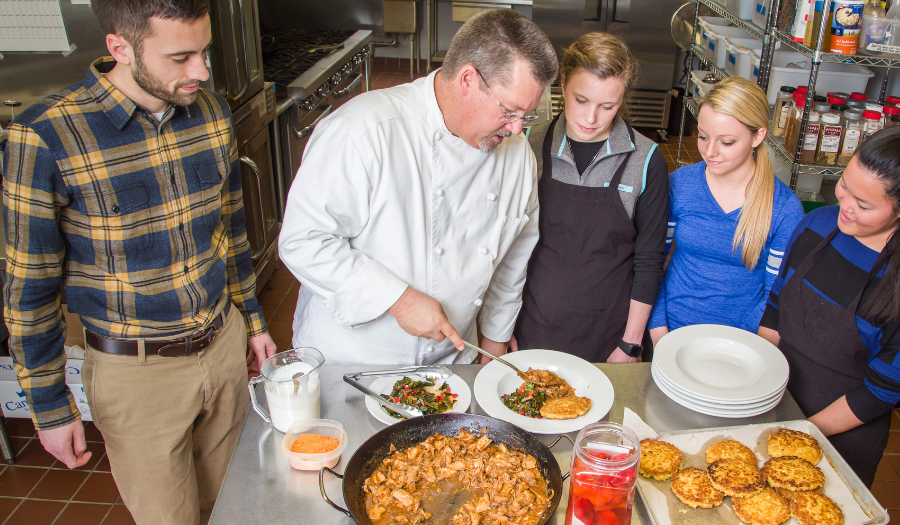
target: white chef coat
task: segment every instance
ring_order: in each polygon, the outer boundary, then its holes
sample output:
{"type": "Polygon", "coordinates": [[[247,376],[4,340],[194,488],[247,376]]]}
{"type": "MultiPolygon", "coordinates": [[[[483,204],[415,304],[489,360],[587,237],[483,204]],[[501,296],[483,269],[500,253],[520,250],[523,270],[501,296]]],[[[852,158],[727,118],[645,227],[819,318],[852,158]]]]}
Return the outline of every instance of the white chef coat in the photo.
{"type": "Polygon", "coordinates": [[[407,334],[387,311],[409,286],[436,299],[462,337],[475,342],[477,315],[483,335],[498,342],[510,339],[521,304],[526,266],[538,238],[538,208],[535,158],[523,136],[508,137],[488,155],[449,133],[435,99],[435,72],[414,82],[358,95],[321,122],[311,137],[289,194],[279,242],[280,258],[302,284],[293,323],[293,346],[313,346],[321,351],[329,364],[382,364],[399,365],[472,362],[474,350],[457,351],[447,339],[441,343],[407,334]]]}

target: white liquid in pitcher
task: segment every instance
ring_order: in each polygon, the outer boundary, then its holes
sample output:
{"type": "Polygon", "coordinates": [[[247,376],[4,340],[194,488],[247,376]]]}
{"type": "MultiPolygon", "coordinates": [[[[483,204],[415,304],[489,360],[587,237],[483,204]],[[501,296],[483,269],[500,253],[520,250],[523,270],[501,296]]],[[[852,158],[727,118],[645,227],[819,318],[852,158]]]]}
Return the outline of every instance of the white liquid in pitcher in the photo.
{"type": "Polygon", "coordinates": [[[278,369],[270,381],[265,382],[265,388],[269,411],[273,425],[278,431],[286,433],[291,424],[301,420],[320,419],[320,388],[318,372],[310,374],[314,367],[304,362],[295,362],[278,369]],[[294,380],[290,379],[300,371],[305,375],[294,380]]]}

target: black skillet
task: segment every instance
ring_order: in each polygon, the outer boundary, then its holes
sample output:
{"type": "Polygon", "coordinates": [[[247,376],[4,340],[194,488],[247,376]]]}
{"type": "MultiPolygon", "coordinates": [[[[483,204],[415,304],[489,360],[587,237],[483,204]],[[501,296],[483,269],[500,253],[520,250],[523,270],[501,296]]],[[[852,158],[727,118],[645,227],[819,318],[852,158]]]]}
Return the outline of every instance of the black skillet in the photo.
{"type": "MultiPolygon", "coordinates": [[[[538,467],[553,493],[549,508],[538,525],[544,525],[556,510],[561,497],[563,477],[558,463],[549,448],[528,432],[510,423],[486,416],[450,412],[441,414],[418,417],[396,423],[375,434],[356,450],[348,463],[342,475],[327,467],[321,468],[319,476],[320,491],[326,502],[336,509],[348,515],[360,525],[370,525],[371,521],[365,510],[365,494],[363,490],[363,483],[390,453],[390,444],[402,450],[422,442],[435,433],[447,436],[454,436],[463,429],[478,436],[488,436],[496,444],[502,443],[511,448],[536,457],[538,467]],[[336,476],[343,479],[343,496],[348,508],[344,509],[329,499],[324,489],[324,474],[326,470],[336,476]]],[[[549,446],[555,445],[559,438],[549,446]]]]}

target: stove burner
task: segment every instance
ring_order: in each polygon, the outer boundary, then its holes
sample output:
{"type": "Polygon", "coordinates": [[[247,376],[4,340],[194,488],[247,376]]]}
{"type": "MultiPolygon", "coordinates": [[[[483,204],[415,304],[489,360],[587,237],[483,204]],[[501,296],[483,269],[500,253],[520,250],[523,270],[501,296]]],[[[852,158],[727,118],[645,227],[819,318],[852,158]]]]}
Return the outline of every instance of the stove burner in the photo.
{"type": "Polygon", "coordinates": [[[262,40],[264,63],[264,76],[267,81],[271,81],[281,86],[285,87],[291,83],[320,60],[329,54],[344,47],[344,41],[355,33],[352,31],[326,31],[273,29],[263,31],[262,40]]]}

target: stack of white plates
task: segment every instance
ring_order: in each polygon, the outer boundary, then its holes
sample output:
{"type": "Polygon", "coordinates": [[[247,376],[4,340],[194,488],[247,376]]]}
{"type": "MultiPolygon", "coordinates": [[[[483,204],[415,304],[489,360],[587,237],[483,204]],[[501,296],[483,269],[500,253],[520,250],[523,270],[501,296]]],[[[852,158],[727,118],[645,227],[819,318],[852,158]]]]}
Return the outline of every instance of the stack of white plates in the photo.
{"type": "Polygon", "coordinates": [[[719,417],[740,418],[755,416],[769,411],[780,402],[787,384],[789,372],[788,363],[778,348],[756,334],[732,327],[716,325],[693,325],[675,330],[664,336],[654,348],[652,375],[657,385],[669,398],[685,407],[700,413],[719,417]]]}

